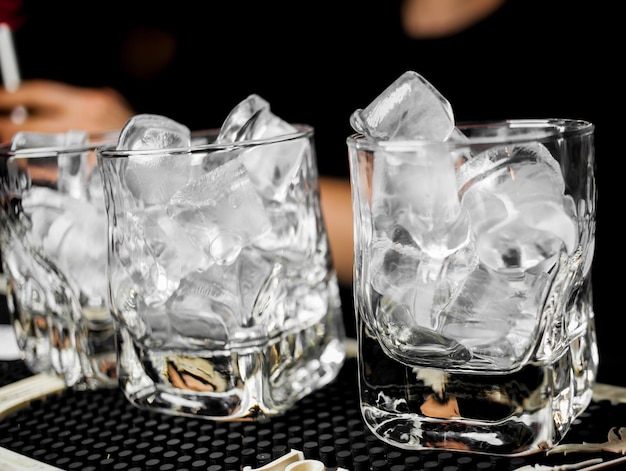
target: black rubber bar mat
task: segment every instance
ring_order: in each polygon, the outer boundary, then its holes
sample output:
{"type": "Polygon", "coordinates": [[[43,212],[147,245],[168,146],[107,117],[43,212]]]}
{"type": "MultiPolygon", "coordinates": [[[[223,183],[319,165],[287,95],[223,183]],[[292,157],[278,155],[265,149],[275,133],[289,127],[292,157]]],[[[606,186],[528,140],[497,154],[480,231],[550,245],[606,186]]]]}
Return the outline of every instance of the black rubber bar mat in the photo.
{"type": "MultiPolygon", "coordinates": [[[[69,389],[37,399],[5,416],[0,422],[0,448],[63,470],[167,471],[174,470],[239,471],[246,467],[255,469],[266,466],[293,449],[302,451],[305,458],[322,461],[327,469],[342,468],[355,471],[457,471],[489,469],[507,471],[537,465],[548,467],[581,462],[600,458],[607,462],[620,458],[621,454],[604,451],[547,455],[543,453],[512,458],[439,451],[412,452],[388,446],[373,436],[361,420],[358,398],[356,360],[350,357],[333,383],[303,399],[284,415],[255,422],[218,422],[154,413],[137,409],[127,402],[120,390],[77,391],[69,389]]],[[[604,443],[611,428],[626,425],[626,405],[605,400],[594,401],[575,423],[565,439],[565,443],[604,443]]],[[[0,387],[30,376],[22,361],[0,362],[0,387]]]]}

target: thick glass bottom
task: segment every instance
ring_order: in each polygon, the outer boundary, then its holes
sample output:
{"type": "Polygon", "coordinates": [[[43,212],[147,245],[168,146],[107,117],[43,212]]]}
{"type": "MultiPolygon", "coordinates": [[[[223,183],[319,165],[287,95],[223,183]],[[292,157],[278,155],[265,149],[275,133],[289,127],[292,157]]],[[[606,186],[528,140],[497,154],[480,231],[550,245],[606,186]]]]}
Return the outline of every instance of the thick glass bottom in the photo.
{"type": "MultiPolygon", "coordinates": [[[[509,456],[529,454],[552,447],[564,437],[574,420],[590,404],[593,381],[582,382],[576,368],[581,352],[576,351],[581,342],[576,342],[551,364],[529,364],[514,373],[481,375],[469,372],[465,374],[451,373],[443,369],[410,367],[389,358],[365,323],[359,319],[358,324],[359,354],[359,381],[362,411],[365,423],[381,440],[403,449],[420,450],[433,448],[509,456]]],[[[596,345],[583,343],[591,353],[596,345]]],[[[590,368],[595,371],[593,363],[590,368]]]]}
{"type": "Polygon", "coordinates": [[[285,411],[300,399],[334,380],[342,367],[345,357],[344,333],[340,318],[330,314],[320,321],[296,331],[287,332],[264,345],[245,349],[217,350],[189,350],[147,349],[134,341],[130,333],[122,328],[118,343],[121,387],[129,401],[140,408],[158,411],[169,414],[198,417],[216,420],[250,420],[277,415],[285,411]]]}

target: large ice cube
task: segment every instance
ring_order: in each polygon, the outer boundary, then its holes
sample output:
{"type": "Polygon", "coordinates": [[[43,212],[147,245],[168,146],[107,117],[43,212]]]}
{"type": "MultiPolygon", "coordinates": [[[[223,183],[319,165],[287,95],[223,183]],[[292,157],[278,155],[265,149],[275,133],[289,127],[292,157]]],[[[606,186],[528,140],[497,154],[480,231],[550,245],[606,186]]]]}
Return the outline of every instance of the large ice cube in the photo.
{"type": "Polygon", "coordinates": [[[421,138],[437,141],[446,141],[453,132],[455,126],[452,108],[450,104],[426,79],[416,72],[407,70],[364,109],[358,109],[350,116],[350,123],[355,130],[374,140],[407,140],[421,138]]]}
{"type": "Polygon", "coordinates": [[[130,118],[124,126],[119,135],[117,146],[117,150],[148,150],[180,148],[189,146],[191,141],[190,130],[184,125],[164,116],[151,114],[139,114],[130,118]]]}
{"type": "MultiPolygon", "coordinates": [[[[134,196],[142,200],[147,204],[166,203],[178,188],[189,180],[190,173],[189,156],[185,154],[167,155],[151,152],[145,154],[129,156],[126,172],[126,184],[134,196]]],[[[117,150],[153,150],[189,147],[191,143],[191,131],[185,126],[167,117],[149,114],[140,114],[130,118],[121,131],[117,146],[117,150]]]]}
{"type": "Polygon", "coordinates": [[[527,270],[554,256],[563,244],[569,254],[573,253],[578,242],[578,231],[575,206],[571,197],[564,194],[565,186],[559,165],[546,148],[539,143],[492,148],[476,156],[459,169],[459,183],[462,187],[462,204],[469,211],[472,222],[472,229],[481,261],[495,270],[527,270]]]}
{"type": "Polygon", "coordinates": [[[30,227],[26,233],[33,247],[41,247],[46,257],[51,260],[92,303],[97,304],[106,298],[106,231],[104,215],[96,210],[88,201],[80,200],[44,187],[32,187],[23,197],[21,202],[24,213],[28,215],[30,227]]]}
{"type": "MultiPolygon", "coordinates": [[[[266,199],[284,202],[289,187],[301,167],[303,159],[313,151],[307,141],[300,139],[269,144],[244,150],[242,160],[248,171],[251,179],[257,189],[266,199]]],[[[236,106],[230,113],[222,125],[217,143],[228,143],[277,137],[296,133],[297,129],[271,112],[269,103],[258,95],[252,94],[236,106]]]]}
{"type": "Polygon", "coordinates": [[[229,143],[252,140],[289,134],[296,132],[295,128],[272,113],[268,102],[258,95],[252,94],[235,106],[224,121],[217,139],[217,143],[229,143]]]}
{"type": "Polygon", "coordinates": [[[169,217],[165,207],[155,206],[132,215],[132,222],[126,230],[129,242],[123,253],[122,261],[130,272],[136,275],[132,278],[144,287],[143,292],[148,293],[145,300],[146,304],[156,307],[166,301],[179,286],[181,279],[189,273],[204,270],[214,262],[195,246],[191,246],[186,242],[189,237],[184,226],[169,217]]]}
{"type": "Polygon", "coordinates": [[[400,147],[395,151],[382,151],[378,153],[373,176],[372,209],[377,229],[389,230],[388,226],[394,227],[398,225],[405,228],[421,249],[436,258],[446,257],[468,242],[469,230],[467,216],[459,201],[454,164],[447,152],[441,152],[442,148],[437,147],[414,150],[411,146],[404,150],[400,147]]]}
{"type": "Polygon", "coordinates": [[[434,329],[437,325],[437,314],[453,295],[476,264],[470,233],[468,212],[460,205],[455,171],[456,161],[447,146],[438,143],[457,135],[451,106],[443,96],[418,73],[410,71],[400,77],[363,110],[356,110],[351,117],[352,127],[370,139],[378,141],[381,148],[375,155],[372,184],[372,212],[374,221],[376,244],[372,282],[375,289],[383,293],[408,310],[411,325],[417,329],[434,329]],[[417,145],[411,140],[426,139],[434,142],[417,145]]]}
{"type": "Polygon", "coordinates": [[[169,216],[180,223],[185,229],[190,237],[219,264],[230,264],[236,259],[242,248],[257,238],[263,237],[271,228],[261,200],[251,184],[249,173],[239,158],[227,163],[205,175],[194,180],[177,191],[169,201],[167,209],[169,216]]]}

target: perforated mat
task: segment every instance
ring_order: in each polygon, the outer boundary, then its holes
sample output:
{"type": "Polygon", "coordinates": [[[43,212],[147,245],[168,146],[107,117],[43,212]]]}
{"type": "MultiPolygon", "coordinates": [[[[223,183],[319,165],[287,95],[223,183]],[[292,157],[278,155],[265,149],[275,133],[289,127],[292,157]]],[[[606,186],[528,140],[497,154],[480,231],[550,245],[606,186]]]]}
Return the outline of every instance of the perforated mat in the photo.
{"type": "MultiPolygon", "coordinates": [[[[139,410],[127,402],[120,390],[79,391],[67,389],[33,401],[5,416],[0,422],[0,446],[4,449],[63,470],[167,471],[172,470],[240,471],[245,465],[256,469],[267,465],[292,449],[302,451],[305,457],[322,461],[328,470],[337,467],[357,471],[456,471],[492,469],[505,471],[518,469],[524,466],[553,466],[599,458],[608,461],[621,457],[614,453],[578,453],[548,456],[542,453],[516,458],[494,457],[442,451],[412,452],[387,446],[372,435],[361,419],[358,400],[356,360],[350,357],[333,383],[301,400],[285,415],[256,422],[231,422],[225,423],[171,416],[139,410]]],[[[610,428],[626,425],[626,404],[613,404],[607,400],[595,401],[576,422],[566,438],[565,443],[605,443],[610,428]]],[[[31,376],[22,361],[0,362],[0,386],[31,376]]]]}

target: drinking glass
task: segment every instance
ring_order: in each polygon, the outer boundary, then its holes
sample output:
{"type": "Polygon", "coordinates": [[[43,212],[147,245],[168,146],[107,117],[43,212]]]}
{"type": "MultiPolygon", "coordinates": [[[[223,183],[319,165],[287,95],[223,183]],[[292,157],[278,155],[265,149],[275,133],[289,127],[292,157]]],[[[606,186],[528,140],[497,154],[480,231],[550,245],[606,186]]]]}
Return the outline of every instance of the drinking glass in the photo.
{"type": "Polygon", "coordinates": [[[102,146],[96,150],[104,182],[108,219],[110,304],[118,332],[119,382],[129,402],[141,408],[171,414],[219,420],[255,419],[280,414],[305,395],[333,381],[345,360],[344,332],[337,278],[331,263],[327,234],[321,214],[312,127],[299,126],[296,131],[277,137],[217,144],[218,130],[195,133],[190,147],[150,150],[116,150],[115,146],[102,146]]]}
{"type": "Polygon", "coordinates": [[[536,119],[458,125],[453,140],[442,142],[423,140],[381,141],[354,134],[347,139],[351,173],[355,238],[354,296],[358,330],[359,386],[363,419],[376,436],[388,443],[404,449],[444,449],[504,455],[522,455],[548,448],[562,440],[575,419],[589,405],[599,363],[592,302],[591,268],[595,241],[596,196],[593,123],[563,119],[536,119]]]}
{"type": "Polygon", "coordinates": [[[3,268],[7,281],[6,298],[18,345],[25,362],[33,373],[52,373],[62,376],[67,386],[89,389],[117,387],[115,332],[107,301],[106,256],[106,219],[103,190],[94,148],[116,136],[114,132],[91,136],[83,142],[65,142],[66,134],[24,133],[13,139],[25,139],[26,145],[7,144],[0,149],[2,164],[2,203],[0,210],[3,227],[0,233],[3,268]]]}

